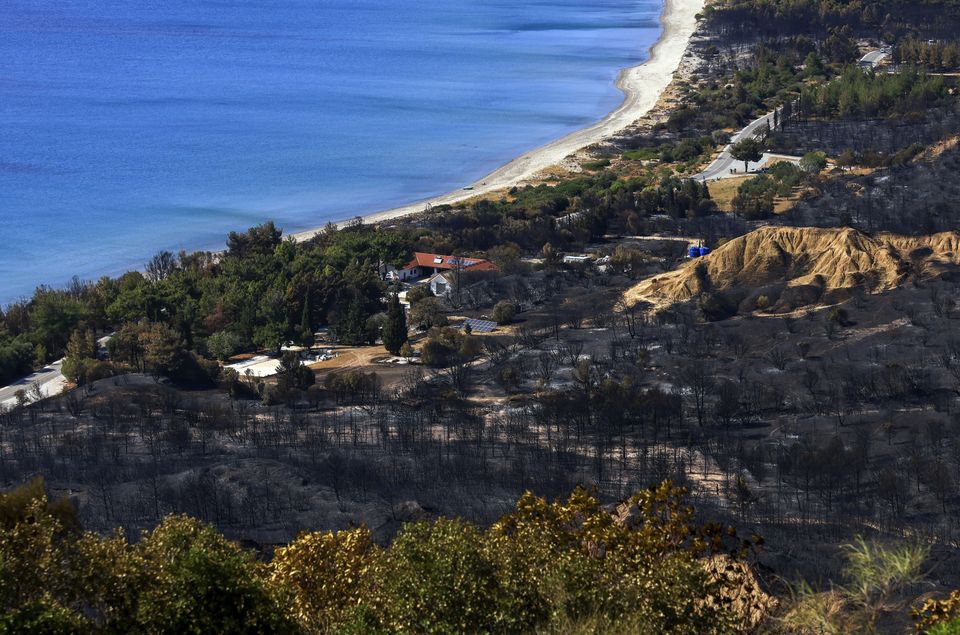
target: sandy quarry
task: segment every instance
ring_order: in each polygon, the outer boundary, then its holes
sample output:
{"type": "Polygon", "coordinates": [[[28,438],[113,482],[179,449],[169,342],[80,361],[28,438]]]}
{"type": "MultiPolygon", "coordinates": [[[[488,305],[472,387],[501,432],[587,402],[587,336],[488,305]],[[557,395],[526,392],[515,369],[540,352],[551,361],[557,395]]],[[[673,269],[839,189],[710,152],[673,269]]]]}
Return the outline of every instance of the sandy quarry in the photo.
{"type": "Polygon", "coordinates": [[[624,293],[626,304],[634,304],[643,301],[659,306],[689,299],[705,291],[719,291],[727,293],[744,308],[751,309],[760,294],[767,296],[771,308],[785,310],[816,302],[838,300],[857,287],[872,293],[889,291],[899,286],[911,276],[926,277],[946,274],[960,263],[960,232],[948,232],[926,236],[868,235],[849,228],[831,229],[784,227],[764,227],[724,244],[707,257],[690,261],[671,272],[644,280],[624,293]]]}

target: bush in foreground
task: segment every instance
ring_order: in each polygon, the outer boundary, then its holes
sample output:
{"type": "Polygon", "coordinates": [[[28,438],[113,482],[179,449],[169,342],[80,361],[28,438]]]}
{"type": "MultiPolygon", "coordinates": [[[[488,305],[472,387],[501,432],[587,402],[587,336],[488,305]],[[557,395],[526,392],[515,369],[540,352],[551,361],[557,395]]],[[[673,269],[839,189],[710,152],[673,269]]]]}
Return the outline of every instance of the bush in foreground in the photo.
{"type": "Polygon", "coordinates": [[[107,537],[79,531],[67,506],[48,503],[40,482],[0,499],[0,632],[118,632],[345,633],[572,632],[728,633],[742,631],[753,622],[744,618],[760,600],[737,604],[729,590],[755,586],[747,568],[706,566],[712,553],[738,562],[751,544],[720,525],[696,526],[682,490],[667,483],[636,494],[610,513],[594,496],[579,488],[565,501],[550,502],[528,493],[521,497],[515,508],[488,529],[451,518],[407,524],[388,547],[376,546],[367,528],[303,534],[264,563],[197,520],[174,515],[132,544],[120,534],[107,537]]]}

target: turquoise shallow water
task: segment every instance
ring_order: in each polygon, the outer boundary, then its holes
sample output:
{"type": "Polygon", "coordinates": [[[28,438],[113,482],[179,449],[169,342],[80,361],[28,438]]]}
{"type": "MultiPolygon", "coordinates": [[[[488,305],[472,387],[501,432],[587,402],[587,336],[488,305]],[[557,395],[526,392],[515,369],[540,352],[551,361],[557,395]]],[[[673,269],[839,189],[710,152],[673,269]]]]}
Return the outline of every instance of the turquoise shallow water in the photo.
{"type": "Polygon", "coordinates": [[[641,62],[660,33],[661,0],[417,0],[199,0],[6,0],[0,22],[0,305],[30,293],[37,284],[63,285],[74,274],[86,280],[140,266],[156,251],[221,247],[226,233],[272,218],[290,232],[420,199],[465,185],[521,153],[598,120],[622,100],[613,83],[620,68],[641,62]]]}

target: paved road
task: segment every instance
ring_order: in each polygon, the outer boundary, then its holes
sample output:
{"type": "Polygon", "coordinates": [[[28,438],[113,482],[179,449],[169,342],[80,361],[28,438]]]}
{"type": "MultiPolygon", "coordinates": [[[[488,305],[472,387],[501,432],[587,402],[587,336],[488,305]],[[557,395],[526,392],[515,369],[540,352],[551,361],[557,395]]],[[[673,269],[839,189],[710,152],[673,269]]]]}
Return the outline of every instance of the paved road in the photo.
{"type": "Polygon", "coordinates": [[[741,141],[752,137],[765,128],[768,122],[772,129],[774,125],[774,113],[770,112],[753,121],[732,137],[730,143],[724,148],[719,156],[703,171],[691,178],[703,181],[711,181],[729,175],[731,169],[742,165],[742,162],[735,160],[730,152],[732,146],[741,141]]]}
{"type": "MultiPolygon", "coordinates": [[[[16,405],[16,394],[20,389],[27,393],[27,402],[29,403],[37,400],[36,395],[31,389],[34,385],[40,385],[41,399],[57,395],[64,391],[67,381],[61,371],[63,358],[5,387],[0,387],[0,409],[9,408],[16,405]]],[[[111,334],[97,339],[99,349],[105,354],[107,344],[114,335],[111,334]]]]}
{"type": "Polygon", "coordinates": [[[28,401],[34,401],[36,396],[32,394],[31,388],[36,384],[40,385],[43,398],[61,393],[67,381],[61,373],[62,360],[58,360],[38,371],[19,380],[8,386],[0,388],[0,407],[8,408],[16,404],[16,392],[22,390],[27,393],[28,401]]]}

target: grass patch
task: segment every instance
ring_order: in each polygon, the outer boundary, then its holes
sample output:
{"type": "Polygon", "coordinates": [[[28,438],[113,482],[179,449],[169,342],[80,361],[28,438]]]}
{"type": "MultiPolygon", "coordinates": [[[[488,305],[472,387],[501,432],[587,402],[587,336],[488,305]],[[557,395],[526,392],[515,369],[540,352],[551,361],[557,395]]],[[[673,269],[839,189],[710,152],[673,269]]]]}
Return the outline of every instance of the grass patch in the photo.
{"type": "Polygon", "coordinates": [[[646,161],[656,159],[659,157],[659,153],[657,149],[653,148],[641,148],[643,149],[632,150],[625,152],[621,155],[622,159],[633,161],[646,161]]]}
{"type": "Polygon", "coordinates": [[[719,209],[728,212],[732,212],[732,201],[735,196],[740,185],[754,176],[741,176],[719,180],[708,183],[708,187],[710,194],[712,200],[717,204],[719,209]]]}
{"type": "Polygon", "coordinates": [[[585,163],[583,167],[588,170],[594,171],[603,169],[611,165],[611,160],[607,158],[585,163]]]}

